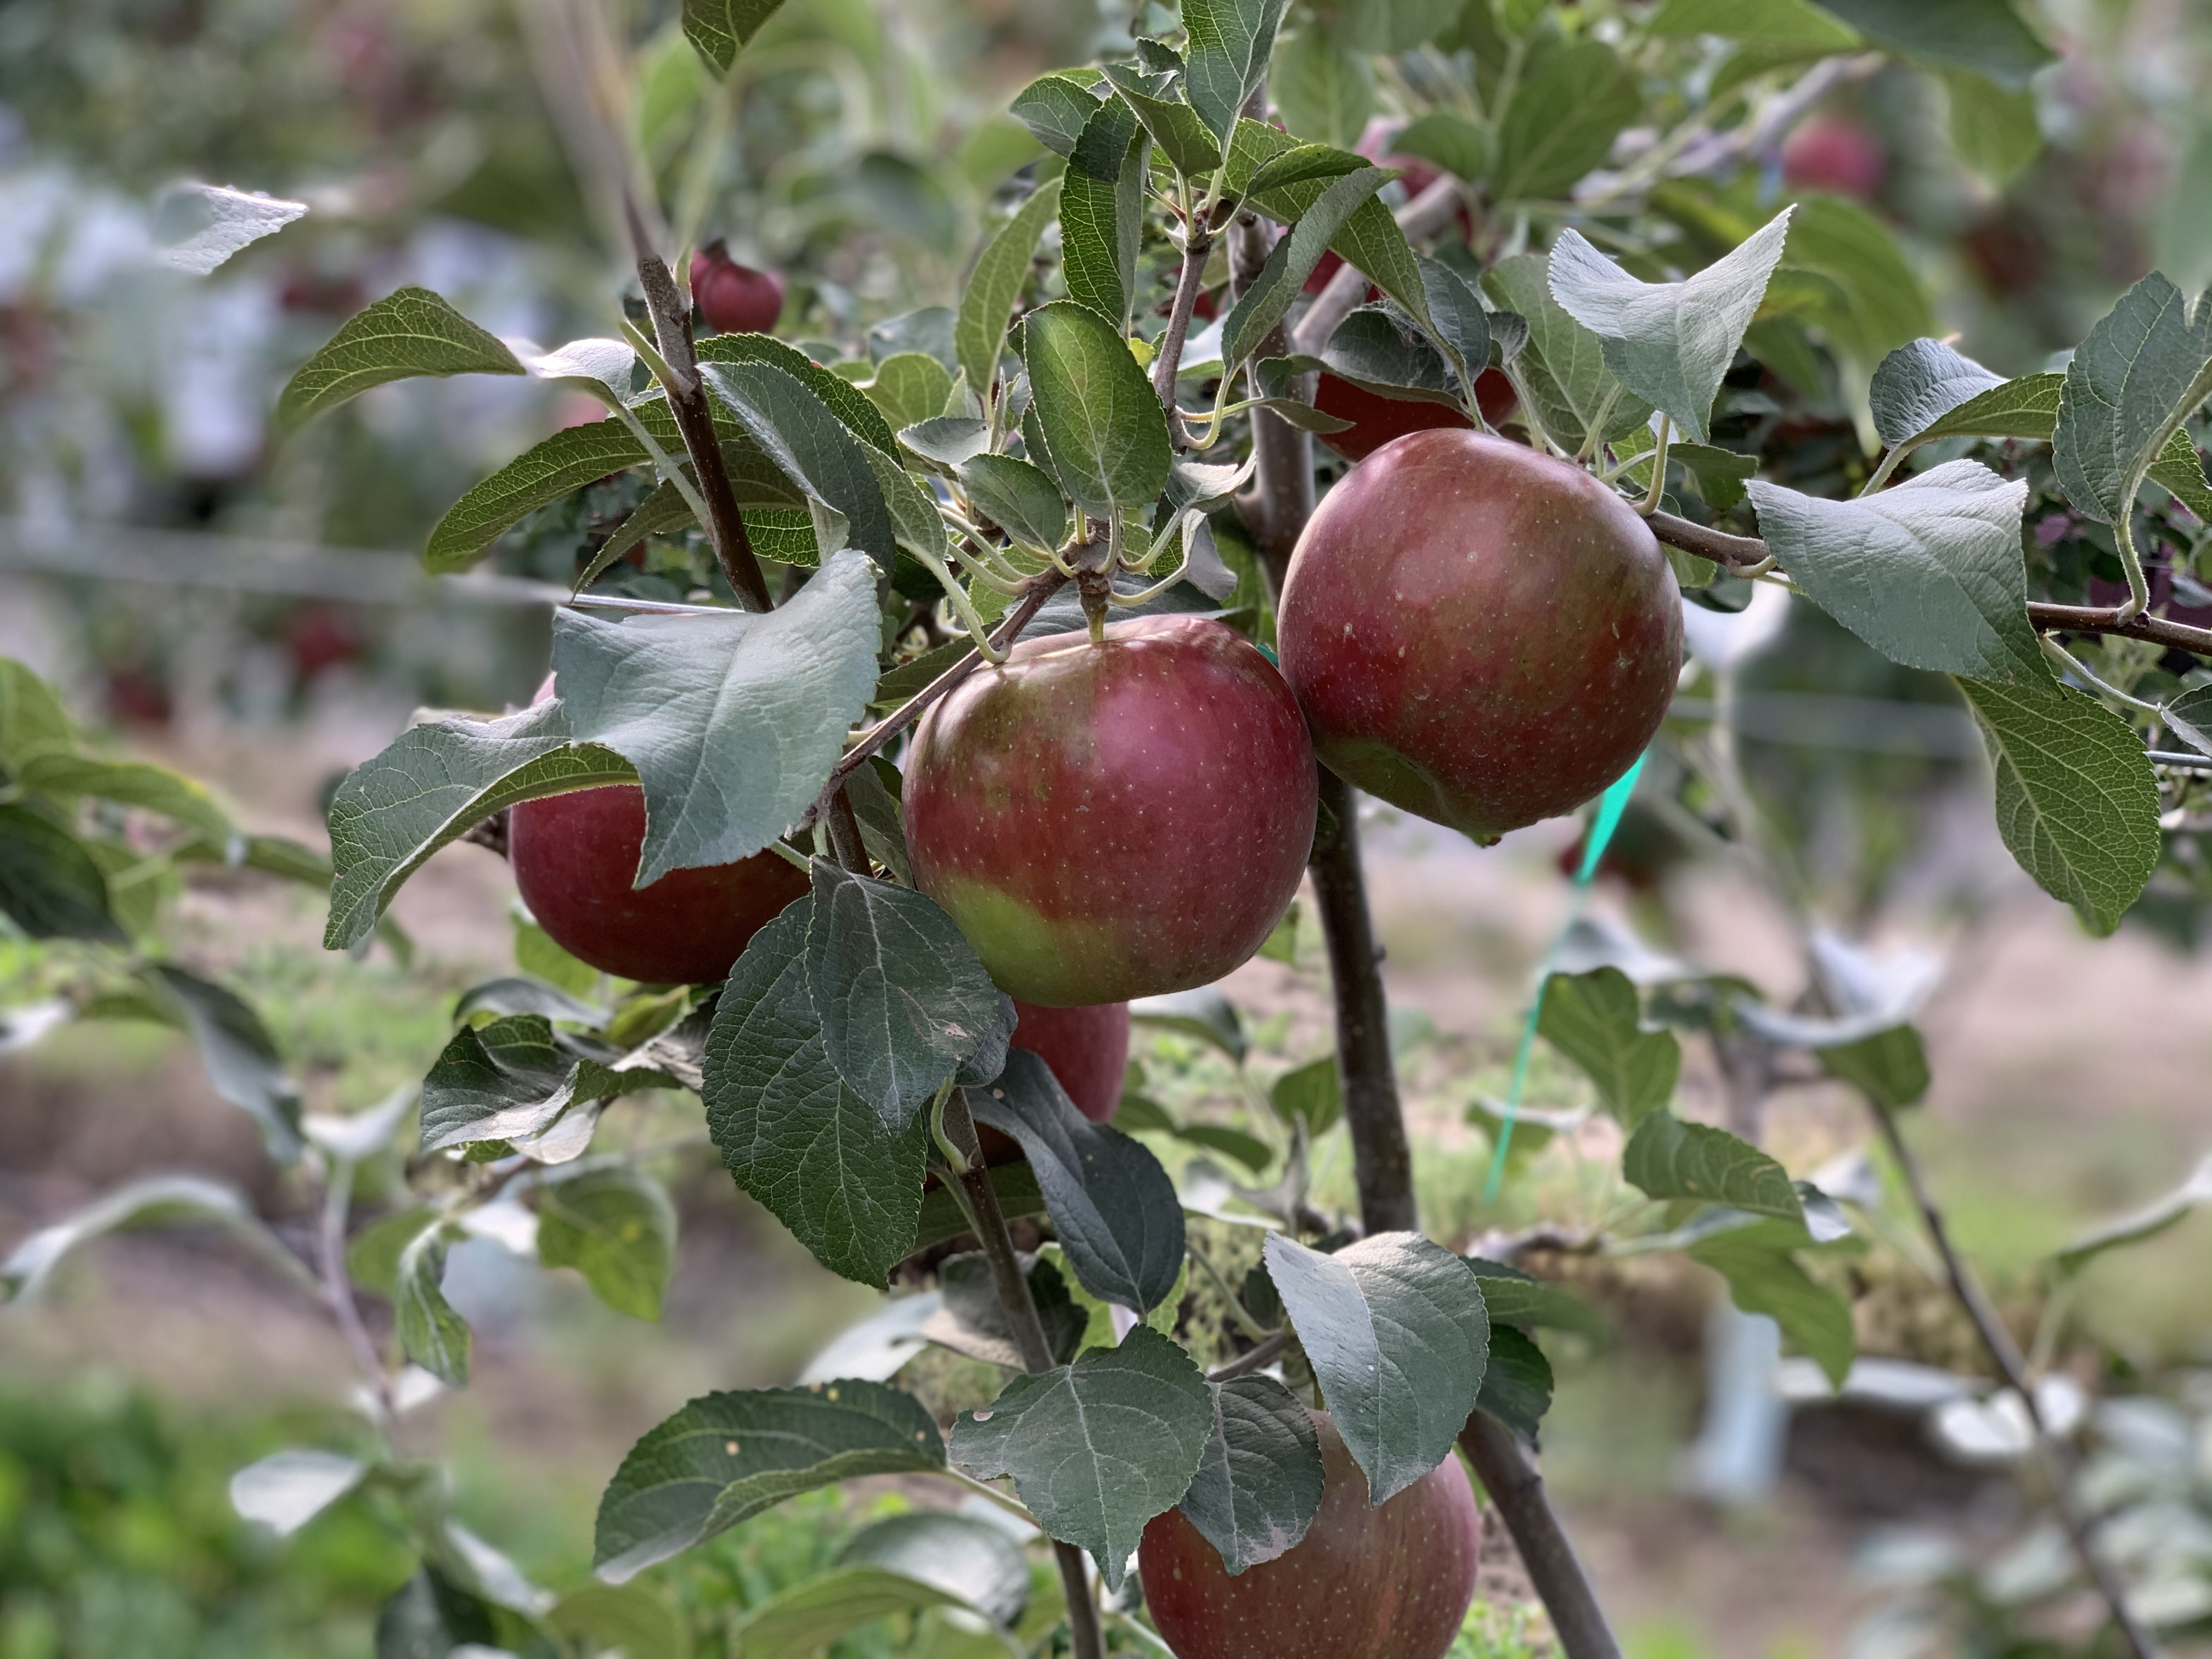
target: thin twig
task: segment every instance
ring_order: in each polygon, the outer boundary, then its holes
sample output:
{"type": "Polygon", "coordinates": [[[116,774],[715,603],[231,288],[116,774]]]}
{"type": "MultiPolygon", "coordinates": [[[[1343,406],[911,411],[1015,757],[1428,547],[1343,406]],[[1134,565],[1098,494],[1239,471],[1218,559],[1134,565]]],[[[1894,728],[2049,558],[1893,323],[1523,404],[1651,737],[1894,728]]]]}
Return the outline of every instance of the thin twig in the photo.
{"type": "Polygon", "coordinates": [[[741,604],[749,611],[763,613],[772,608],[771,598],[734,496],[692,347],[689,312],[670,269],[654,248],[634,196],[625,196],[624,205],[642,291],[659,349],[669,372],[665,390],[669,405],[692,462],[696,483],[709,511],[705,526],[720,567],[741,604]]]}
{"type": "Polygon", "coordinates": [[[1265,1339],[1252,1349],[1218,1369],[1208,1373],[1208,1381],[1218,1383],[1259,1370],[1274,1359],[1289,1346],[1293,1339],[1288,1331],[1278,1331],[1265,1339]]]}
{"type": "Polygon", "coordinates": [[[1541,1475],[1510,1430],[1479,1411],[1470,1417],[1459,1436],[1460,1445],[1505,1523],[1531,1582],[1545,1607],[1565,1659],[1620,1659],[1620,1650],[1607,1623],[1584,1571],[1549,1502],[1541,1475]]]}
{"type": "MultiPolygon", "coordinates": [[[[1292,549],[1315,506],[1311,438],[1273,411],[1256,408],[1251,416],[1254,471],[1251,485],[1236,499],[1239,514],[1252,537],[1273,592],[1279,595],[1292,549]]],[[[1257,277],[1273,246],[1271,228],[1248,211],[1239,214],[1231,231],[1231,286],[1240,295],[1257,277]]],[[[1264,339],[1253,357],[1279,355],[1289,348],[1285,332],[1279,325],[1264,339]]],[[[1310,398],[1311,386],[1295,386],[1294,394],[1310,398]]]]}
{"type": "Polygon", "coordinates": [[[1939,1257],[1954,1297],[1966,1314],[1998,1370],[2023,1403],[2040,1455],[2050,1474],[2053,1502],[2077,1557],[2098,1589],[2135,1659],[2155,1659],[2159,1650],[2154,1638],[2127,1607],[2124,1583],[2097,1547],[2091,1521],[2082,1509],[2075,1487],[2075,1460],[2070,1448],[2051,1431],[2039,1404],[2027,1363],[2017,1342],[1953,1243],[1945,1218],[1892,1113],[1869,1099],[1868,1108],[1902,1176],[1939,1257]]]}
{"type": "Polygon", "coordinates": [[[381,1425],[389,1434],[398,1415],[390,1376],[361,1317],[346,1258],[348,1217],[355,1170],[351,1163],[332,1157],[326,1174],[324,1200],[318,1231],[318,1273],[324,1295],[342,1336],[367,1380],[381,1425]]]}
{"type": "MultiPolygon", "coordinates": [[[[2030,624],[2040,632],[2068,632],[2126,637],[2184,650],[2212,659],[2212,630],[2146,614],[2127,615],[2125,606],[2094,607],[2032,601],[2026,606],[2030,624]]],[[[1747,574],[1771,567],[1772,554],[1765,540],[1717,531],[1662,510],[1650,514],[1648,521],[1659,541],[1720,564],[1734,574],[1747,574]]]]}
{"type": "Polygon", "coordinates": [[[1189,438],[1176,404],[1176,385],[1182,352],[1197,299],[1204,286],[1204,268],[1213,244],[1212,229],[1194,218],[1188,230],[1180,273],[1166,327],[1160,339],[1154,367],[1153,385],[1167,416],[1170,435],[1178,448],[1188,447],[1189,438]]]}

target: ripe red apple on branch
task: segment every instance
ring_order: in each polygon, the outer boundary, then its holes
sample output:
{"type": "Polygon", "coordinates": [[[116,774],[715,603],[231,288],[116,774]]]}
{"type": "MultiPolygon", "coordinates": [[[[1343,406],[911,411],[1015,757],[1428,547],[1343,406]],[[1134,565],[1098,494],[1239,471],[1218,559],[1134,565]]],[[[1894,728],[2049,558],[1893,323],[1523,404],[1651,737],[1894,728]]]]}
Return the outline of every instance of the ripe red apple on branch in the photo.
{"type": "Polygon", "coordinates": [[[1584,470],[1510,442],[1462,431],[1429,431],[1396,440],[1354,468],[1322,501],[1295,548],[1277,620],[1283,671],[1310,720],[1321,760],[1352,783],[1403,809],[1490,842],[1512,829],[1574,809],[1623,773],[1657,732],[1680,668],[1680,591],[1656,538],[1632,507],[1584,470]]]}
{"type": "Polygon", "coordinates": [[[775,274],[744,265],[730,257],[725,243],[717,240],[693,256],[689,276],[694,301],[708,325],[719,333],[769,332],[780,317],[785,297],[783,283],[775,274]]]}
{"type": "Polygon", "coordinates": [[[1138,1553],[1143,1588],[1154,1623],[1178,1659],[1438,1659],[1452,1644],[1474,1593],[1480,1540],[1480,1516],[1467,1476],[1454,1456],[1380,1506],[1370,1505],[1364,1478],[1329,1418],[1316,1412],[1325,1479],[1321,1506],[1303,1540],[1282,1556],[1231,1577],[1216,1549],[1176,1508],[1148,1522],[1138,1553]]]}
{"type": "Polygon", "coordinates": [[[1311,844],[1317,779],[1305,722],[1281,677],[1258,649],[1218,621],[1155,616],[1110,624],[1099,645],[1080,632],[1024,641],[1003,666],[977,671],[923,717],[908,760],[902,801],[915,884],[952,915],[1000,988],[1023,1000],[1057,1007],[1115,1001],[1208,984],[1255,954],[1296,892],[1311,844]]]}
{"type": "Polygon", "coordinates": [[[1079,1110],[1094,1123],[1109,1121],[1118,1109],[1128,1062],[1131,1021],[1127,1002],[1054,1008],[1017,1000],[1018,1021],[1011,1042],[1042,1058],[1079,1110]]]}

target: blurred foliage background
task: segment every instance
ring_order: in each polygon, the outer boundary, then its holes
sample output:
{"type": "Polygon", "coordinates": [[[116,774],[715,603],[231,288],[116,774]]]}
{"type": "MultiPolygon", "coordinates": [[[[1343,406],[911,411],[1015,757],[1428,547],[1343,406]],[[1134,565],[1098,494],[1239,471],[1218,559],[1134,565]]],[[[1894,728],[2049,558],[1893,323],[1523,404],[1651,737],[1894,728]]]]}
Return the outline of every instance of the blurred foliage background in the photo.
{"type": "MultiPolygon", "coordinates": [[[[324,791],[422,703],[488,708],[528,697],[546,656],[544,605],[483,578],[433,586],[415,554],[442,509],[492,466],[580,412],[539,384],[482,379],[385,386],[280,447],[268,414],[288,373],[368,299],[419,282],[498,333],[551,343],[612,331],[625,270],[584,137],[556,118],[589,53],[587,9],[554,0],[9,0],[0,24],[0,645],[54,678],[117,740],[218,779],[257,821],[313,838],[324,791]],[[307,217],[201,281],[154,267],[167,185],[189,177],[307,202],[307,217]]],[[[2195,888],[2169,882],[2118,945],[2093,948],[2032,896],[1988,836],[1979,750],[1940,684],[1890,666],[1802,606],[1743,676],[1741,732],[1753,781],[1839,918],[1953,941],[1956,990],[1927,1019],[1937,1069],[1930,1154],[1965,1233],[2030,1328],[2052,1294],[2033,1265],[2082,1219],[2166,1188],[2203,1146],[2212,1041],[2195,888]]],[[[410,1566],[371,1508],[343,1504],[282,1547],[234,1516],[228,1474],[276,1443],[345,1441],[343,1368],[315,1315],[210,1242],[118,1243],[0,1328],[0,1659],[366,1653],[374,1609],[410,1566]]],[[[1025,80],[1162,25],[1143,0],[791,0],[717,88],[660,3],[608,9],[643,53],[627,121],[678,225],[787,278],[783,334],[856,343],[879,319],[952,298],[994,192],[1041,151],[1002,106],[1025,80]]],[[[1990,1573],[2021,1549],[2019,1494],[1875,1413],[1800,1413],[1781,1485],[1737,1507],[1686,1498],[1682,1459],[1708,1401],[1703,1277],[1589,1263],[1618,1339],[1565,1355],[1547,1461],[1641,1659],[1879,1653],[1884,1610],[1950,1585],[1964,1653],[2065,1653],[2064,1633],[2021,1636],[1990,1573]]],[[[2040,0],[2028,9],[2063,58],[2011,105],[1897,68],[1849,78],[1750,164],[1742,188],[1763,201],[1814,189],[1861,200],[1891,228],[1961,349],[2007,374],[2042,368],[2154,264],[2191,292],[2212,280],[2212,9],[2188,0],[2040,0]]],[[[457,1252],[454,1296],[486,1334],[484,1380],[435,1420],[471,1520],[548,1583],[581,1582],[597,1488],[633,1435],[687,1390],[781,1380],[856,1310],[701,1160],[680,1181],[685,1249],[666,1322],[645,1330],[514,1267],[490,1240],[457,1252]]],[[[1558,923],[1567,824],[1544,826],[1490,855],[1382,823],[1375,879],[1434,1231],[1464,1238],[1487,1144],[1464,1111],[1503,1088],[1528,977],[1558,923]]],[[[418,941],[414,964],[325,957],[313,899],[198,878],[175,902],[179,937],[251,989],[315,1099],[356,1107],[421,1072],[444,1038],[453,992],[512,961],[504,872],[465,848],[442,855],[399,909],[418,941]]],[[[95,1029],[0,1061],[0,1242],[135,1172],[177,1165],[225,1173],[281,1216],[290,1199],[171,1039],[95,1029]]],[[[2179,1456],[2212,1464],[2203,1219],[2079,1289],[2061,1321],[2086,1375],[2179,1401],[2179,1456]]],[[[1741,906],[1679,824],[1639,806],[1608,860],[1604,905],[1652,935],[1752,972],[1784,957],[1776,920],[1741,906]]],[[[743,1607],[817,1565],[851,1516],[823,1498],[745,1527],[670,1571],[703,1645],[743,1607]]],[[[1896,1251],[1859,1265],[1863,1348],[1932,1364],[1970,1363],[1960,1328],[1896,1251]]],[[[1256,963],[1231,988],[1255,1012],[1257,1064],[1287,1066],[1324,1046],[1317,940],[1289,963],[1256,963]]],[[[594,507],[541,513],[501,542],[489,572],[565,580],[594,507]]],[[[1196,1046],[1159,1036],[1144,1053],[1152,1086],[1190,1112],[1231,1112],[1241,1085],[1196,1046]]],[[[1814,1095],[1774,1128],[1792,1164],[1846,1144],[1844,1105],[1814,1095]]],[[[1530,1133],[1528,1214],[1572,1209],[1582,1166],[1530,1133]]],[[[0,1003],[36,991],[36,955],[0,939],[0,1003]]],[[[844,1659],[927,1648],[927,1630],[855,1638],[844,1659]]],[[[1571,1105],[1577,1084],[1538,1066],[1532,1103],[1571,1105]]],[[[1506,1615],[1467,1652],[1523,1651],[1506,1615]]],[[[1322,1149],[1322,1179],[1349,1184],[1341,1138],[1322,1149]]],[[[1401,82],[1383,76],[1373,113],[1393,118],[1401,82]]],[[[1775,416],[1743,398],[1739,432],[1775,416]]]]}

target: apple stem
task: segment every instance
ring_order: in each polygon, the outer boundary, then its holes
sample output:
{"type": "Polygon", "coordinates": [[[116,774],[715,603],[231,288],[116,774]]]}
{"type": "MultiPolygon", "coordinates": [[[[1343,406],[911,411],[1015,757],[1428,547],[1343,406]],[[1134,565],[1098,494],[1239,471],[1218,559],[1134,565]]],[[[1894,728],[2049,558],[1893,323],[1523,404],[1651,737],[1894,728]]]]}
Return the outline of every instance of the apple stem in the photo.
{"type": "Polygon", "coordinates": [[[656,343],[668,373],[663,379],[668,403],[693,464],[696,483],[709,512],[703,526],[722,570],[744,610],[768,612],[774,605],[734,496],[693,349],[689,311],[669,267],[656,252],[634,195],[625,188],[624,206],[641,288],[656,343]]]}
{"type": "MultiPolygon", "coordinates": [[[[956,1088],[946,1097],[942,1118],[945,1137],[961,1153],[968,1166],[956,1176],[967,1212],[991,1270],[995,1291],[1025,1370],[1035,1375],[1056,1369],[1054,1358],[986,1165],[963,1092],[956,1088]]],[[[1091,1589],[1084,1552],[1078,1547],[1055,1539],[1054,1550],[1066,1601],[1074,1659],[1103,1659],[1104,1649],[1098,1607],[1091,1589]]]]}

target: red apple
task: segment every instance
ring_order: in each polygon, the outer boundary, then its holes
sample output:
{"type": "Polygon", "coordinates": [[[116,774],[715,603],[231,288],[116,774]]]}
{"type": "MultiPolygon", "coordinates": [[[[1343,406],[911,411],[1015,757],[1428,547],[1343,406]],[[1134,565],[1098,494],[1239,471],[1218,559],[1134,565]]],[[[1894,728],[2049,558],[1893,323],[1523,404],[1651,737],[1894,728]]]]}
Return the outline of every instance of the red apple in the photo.
{"type": "Polygon", "coordinates": [[[1329,490],[1295,548],[1279,608],[1277,640],[1284,672],[1310,720],[1321,760],[1349,781],[1392,804],[1487,842],[1517,827],[1571,810],[1622,774],[1651,739],[1665,714],[1680,669],[1680,592],[1661,548],[1633,508],[1583,470],[1503,440],[1463,431],[1426,431],[1385,445],[1329,490]]]}
{"type": "Polygon", "coordinates": [[[1179,1659],[1438,1659],[1452,1645],[1474,1594],[1480,1541],[1480,1516],[1468,1478],[1455,1456],[1380,1506],[1370,1505],[1365,1480],[1328,1417],[1315,1413],[1326,1478],[1320,1508],[1304,1538],[1287,1553],[1231,1577],[1217,1551],[1177,1508],[1147,1523],[1138,1554],[1146,1604],[1161,1634],[1179,1659]]]}
{"type": "Polygon", "coordinates": [[[540,927],[569,954],[607,973],[647,982],[704,982],[723,978],[753,934],[810,888],[807,874],[775,854],[764,853],[727,865],[672,871],[642,889],[633,887],[647,827],[643,793],[636,785],[616,785],[522,802],[509,813],[508,854],[520,894],[540,927]]]}
{"type": "Polygon", "coordinates": [[[1325,414],[1354,423],[1347,429],[1322,434],[1322,441],[1349,460],[1358,461],[1385,444],[1413,432],[1433,429],[1472,429],[1472,423],[1455,405],[1420,400],[1387,398],[1325,372],[1319,376],[1315,404],[1325,414]]]}
{"type": "Polygon", "coordinates": [[[915,884],[951,913],[998,983],[1014,997],[1053,1008],[1110,1002],[1208,984],[1255,955],[1295,894],[1311,843],[1317,778],[1304,721],[1276,668],[1243,637],[1214,620],[1168,615],[1114,623],[1099,645],[1080,632],[1024,641],[1004,665],[976,672],[923,717],[907,763],[902,796],[905,830],[915,884]]]}
{"type": "Polygon", "coordinates": [[[726,245],[718,240],[694,256],[690,271],[693,299],[708,324],[718,332],[767,332],[772,330],[781,313],[785,295],[783,284],[775,274],[741,264],[728,256],[726,245]]]}
{"type": "Polygon", "coordinates": [[[1798,125],[1782,143],[1781,157],[1785,181],[1792,190],[1821,191],[1861,200],[1869,200],[1880,193],[1887,174],[1887,153],[1881,138],[1856,119],[1841,112],[1816,113],[1798,125]]]}
{"type": "Polygon", "coordinates": [[[1043,1060],[1080,1112],[1093,1122],[1108,1122],[1118,1109],[1130,1048],[1130,1012],[1126,1002],[1055,1008],[1017,1001],[1018,1021],[1012,1042],[1043,1060]]]}

